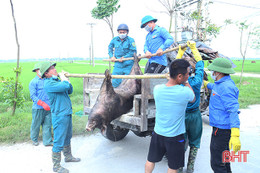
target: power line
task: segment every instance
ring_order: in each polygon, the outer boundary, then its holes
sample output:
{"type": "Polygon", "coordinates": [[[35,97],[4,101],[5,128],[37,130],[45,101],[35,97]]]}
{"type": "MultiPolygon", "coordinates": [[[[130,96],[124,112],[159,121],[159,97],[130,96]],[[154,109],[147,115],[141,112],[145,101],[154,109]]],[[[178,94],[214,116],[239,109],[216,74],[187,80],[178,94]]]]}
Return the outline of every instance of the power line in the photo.
{"type": "Polygon", "coordinates": [[[230,3],[221,1],[213,0],[212,1],[214,2],[226,4],[236,6],[247,8],[258,9],[260,9],[260,8],[256,7],[243,5],[230,3]]]}

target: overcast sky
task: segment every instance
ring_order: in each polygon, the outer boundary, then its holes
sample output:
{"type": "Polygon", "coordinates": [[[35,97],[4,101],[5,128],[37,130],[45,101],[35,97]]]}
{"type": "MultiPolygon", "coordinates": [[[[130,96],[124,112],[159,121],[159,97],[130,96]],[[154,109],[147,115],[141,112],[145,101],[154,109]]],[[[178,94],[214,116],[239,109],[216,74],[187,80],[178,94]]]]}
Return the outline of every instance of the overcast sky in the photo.
{"type": "MultiPolygon", "coordinates": [[[[86,24],[92,22],[96,23],[93,30],[94,44],[94,53],[95,57],[108,57],[108,45],[112,38],[108,25],[102,20],[96,20],[92,18],[90,12],[96,5],[96,0],[13,0],[20,45],[20,55],[21,59],[36,58],[46,58],[89,57],[90,35],[91,37],[90,27],[86,24]]],[[[114,16],[114,31],[116,36],[116,28],[121,23],[127,23],[130,29],[129,35],[135,39],[137,47],[138,54],[143,54],[143,46],[147,32],[140,28],[141,20],[144,16],[149,14],[158,19],[157,24],[168,29],[169,25],[169,16],[159,12],[164,10],[164,7],[158,3],[158,0],[120,0],[121,7],[114,16]]],[[[225,19],[231,19],[235,21],[242,21],[246,18],[255,25],[260,25],[260,4],[259,0],[231,0],[227,1],[221,0],[217,1],[210,7],[210,17],[213,23],[218,25],[222,25],[225,19]],[[223,3],[225,2],[242,5],[238,6],[223,3]],[[256,8],[246,8],[241,6],[251,6],[256,8]]],[[[0,60],[7,59],[16,59],[17,54],[17,50],[14,32],[14,28],[9,0],[0,0],[0,60]]],[[[227,56],[234,57],[241,57],[239,51],[239,41],[240,35],[236,27],[229,26],[222,30],[220,35],[212,41],[210,46],[216,50],[227,56]]],[[[248,57],[260,57],[260,52],[249,48],[248,53],[248,57]]],[[[192,7],[196,8],[196,4],[192,7]]]]}

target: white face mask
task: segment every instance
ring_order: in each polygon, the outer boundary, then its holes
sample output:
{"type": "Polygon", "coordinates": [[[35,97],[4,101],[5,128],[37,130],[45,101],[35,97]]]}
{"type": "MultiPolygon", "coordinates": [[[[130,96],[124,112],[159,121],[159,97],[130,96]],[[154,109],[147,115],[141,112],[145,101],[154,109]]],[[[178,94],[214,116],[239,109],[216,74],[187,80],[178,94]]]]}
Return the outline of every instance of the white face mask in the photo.
{"type": "Polygon", "coordinates": [[[148,24],[145,26],[145,30],[148,32],[152,31],[152,26],[151,28],[148,24]]]}
{"type": "Polygon", "coordinates": [[[58,77],[54,75],[52,75],[52,78],[57,79],[58,77]]]}
{"type": "Polygon", "coordinates": [[[215,82],[216,80],[216,79],[219,74],[216,76],[214,76],[214,71],[210,71],[211,73],[211,77],[215,82]]]}
{"type": "Polygon", "coordinates": [[[122,39],[126,38],[127,34],[119,34],[119,38],[122,39]]]}

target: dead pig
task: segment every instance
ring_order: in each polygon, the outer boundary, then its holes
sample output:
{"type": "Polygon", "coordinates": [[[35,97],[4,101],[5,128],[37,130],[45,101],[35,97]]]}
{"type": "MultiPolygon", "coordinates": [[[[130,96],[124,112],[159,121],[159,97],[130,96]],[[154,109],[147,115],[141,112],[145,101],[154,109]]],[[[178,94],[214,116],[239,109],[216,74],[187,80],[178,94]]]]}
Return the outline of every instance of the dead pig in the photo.
{"type": "MultiPolygon", "coordinates": [[[[105,73],[105,78],[101,86],[100,92],[96,102],[91,111],[88,118],[88,122],[86,126],[86,131],[93,131],[96,127],[100,129],[102,134],[105,135],[106,129],[108,124],[113,120],[128,112],[132,109],[133,105],[133,99],[135,94],[139,94],[141,91],[141,79],[127,79],[123,80],[121,84],[117,88],[113,88],[111,80],[111,75],[107,69],[105,73]]],[[[129,75],[142,75],[142,72],[138,63],[138,59],[135,55],[135,61],[131,71],[129,75]]]]}

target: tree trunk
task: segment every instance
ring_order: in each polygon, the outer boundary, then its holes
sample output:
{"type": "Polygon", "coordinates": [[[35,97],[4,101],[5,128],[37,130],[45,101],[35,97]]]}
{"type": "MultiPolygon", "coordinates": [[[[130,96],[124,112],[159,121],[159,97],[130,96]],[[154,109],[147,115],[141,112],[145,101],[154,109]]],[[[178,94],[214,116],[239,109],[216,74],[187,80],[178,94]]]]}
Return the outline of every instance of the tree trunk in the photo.
{"type": "Polygon", "coordinates": [[[246,57],[246,53],[250,37],[251,28],[250,30],[249,28],[249,32],[246,45],[245,47],[244,54],[242,51],[242,41],[243,29],[241,30],[240,43],[240,51],[243,58],[242,67],[241,72],[239,86],[239,90],[242,82],[242,80],[243,72],[245,59],[246,57]]]}
{"type": "Polygon", "coordinates": [[[14,12],[12,0],[10,0],[11,7],[12,11],[12,15],[14,23],[15,34],[17,47],[17,60],[16,75],[15,89],[14,94],[14,99],[15,97],[14,101],[12,115],[16,114],[15,113],[17,101],[16,102],[17,98],[17,89],[19,76],[20,70],[19,72],[19,67],[20,51],[20,46],[19,44],[17,31],[16,22],[14,14],[14,12]]]}
{"type": "Polygon", "coordinates": [[[170,20],[169,33],[173,32],[172,31],[172,20],[173,12],[170,12],[170,20]]]}
{"type": "MultiPolygon", "coordinates": [[[[176,42],[175,40],[176,43],[178,41],[177,32],[177,10],[175,10],[175,38],[176,42]]],[[[177,5],[177,0],[175,0],[175,8],[177,5]]]]}
{"type": "Polygon", "coordinates": [[[197,39],[200,40],[201,40],[200,37],[200,27],[201,23],[200,25],[201,21],[200,23],[201,19],[200,19],[202,4],[202,0],[201,0],[199,1],[198,2],[198,7],[197,5],[198,13],[198,18],[196,27],[197,33],[197,39]]]}

